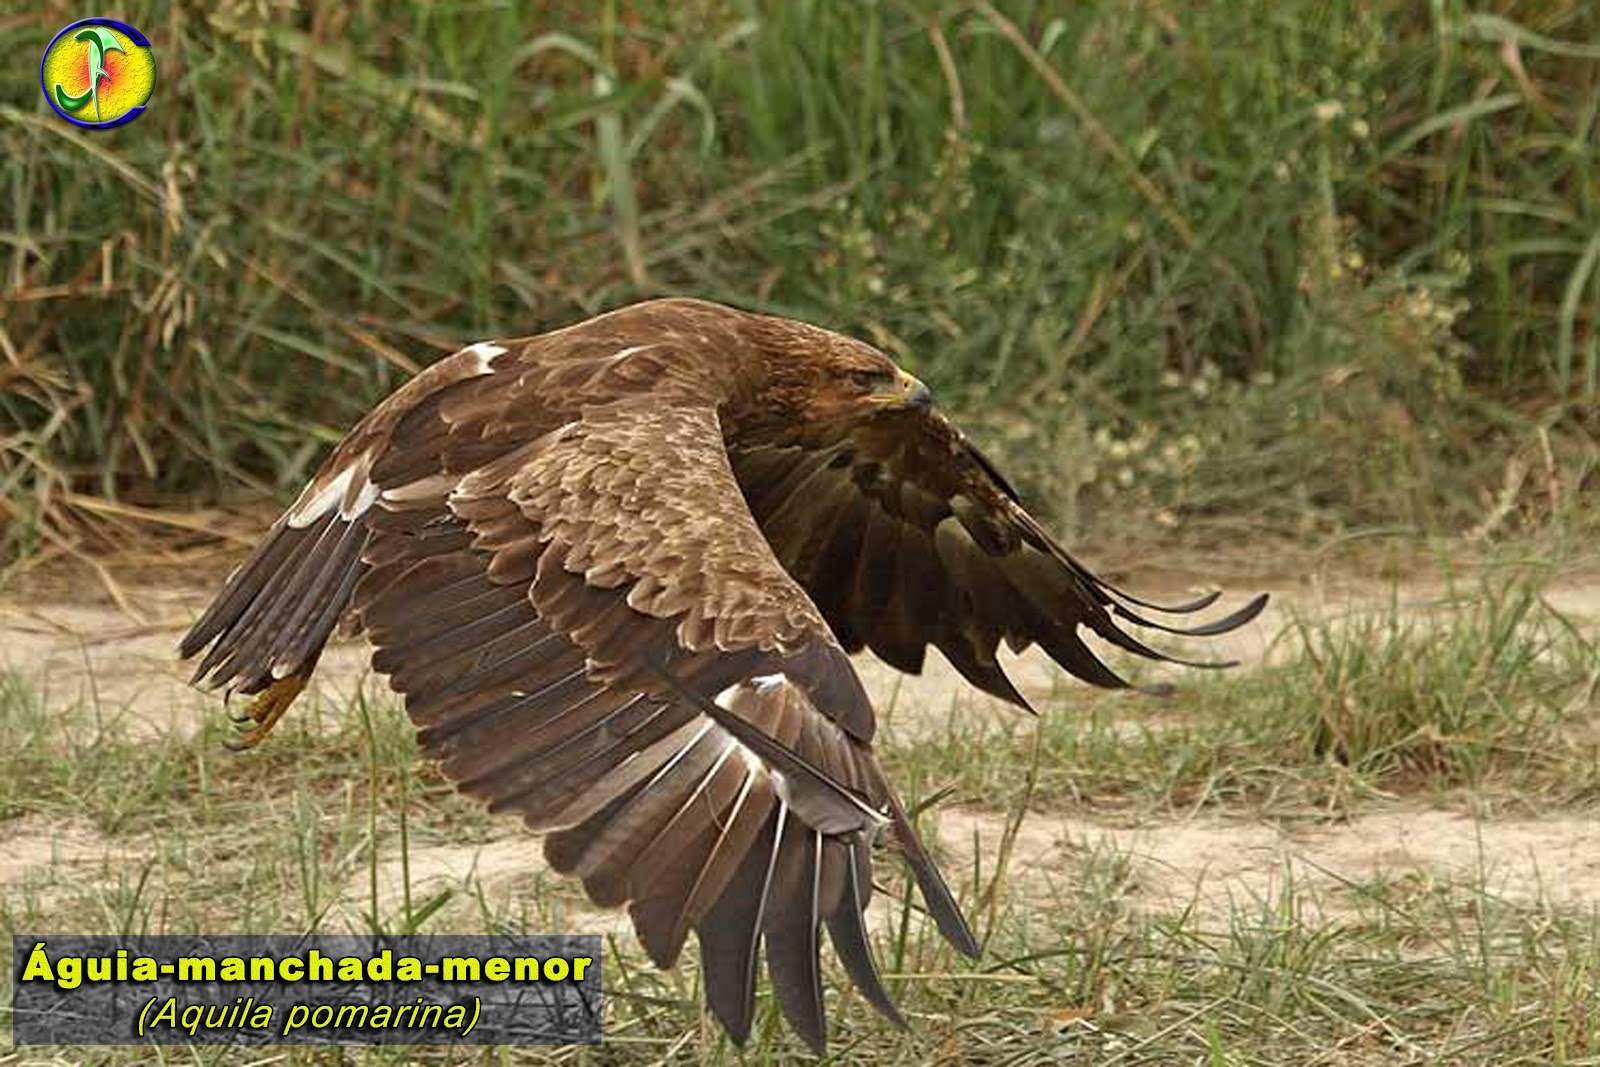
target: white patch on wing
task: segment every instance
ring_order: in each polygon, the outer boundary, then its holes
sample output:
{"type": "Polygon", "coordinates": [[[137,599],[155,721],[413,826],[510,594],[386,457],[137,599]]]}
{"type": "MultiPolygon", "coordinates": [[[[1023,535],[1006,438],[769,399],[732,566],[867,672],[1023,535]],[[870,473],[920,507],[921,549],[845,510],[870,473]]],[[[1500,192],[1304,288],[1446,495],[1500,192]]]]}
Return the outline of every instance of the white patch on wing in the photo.
{"type": "Polygon", "coordinates": [[[348,489],[353,476],[353,467],[342,471],[326,486],[308,498],[306,494],[310,493],[311,486],[307,487],[301,498],[290,511],[288,517],[289,526],[298,528],[309,525],[324,515],[341,501],[348,489]]]}
{"type": "Polygon", "coordinates": [[[478,370],[479,374],[486,374],[492,372],[492,362],[495,357],[505,353],[507,349],[491,342],[479,342],[466,347],[462,352],[471,353],[477,358],[478,370]]]}
{"type": "MultiPolygon", "coordinates": [[[[778,686],[788,684],[787,676],[780,671],[772,674],[756,676],[729,686],[716,695],[714,703],[725,710],[732,711],[737,698],[742,691],[752,691],[758,694],[769,692],[778,686]]],[[[757,753],[729,734],[728,743],[750,771],[769,774],[781,789],[783,776],[775,769],[769,766],[757,753]]]]}
{"type": "Polygon", "coordinates": [[[385,490],[381,494],[384,501],[388,502],[403,503],[447,495],[459,483],[460,475],[453,473],[441,473],[426,477],[385,490]]]}
{"type": "Polygon", "coordinates": [[[613,364],[622,361],[636,353],[658,347],[658,344],[646,344],[642,345],[632,345],[619,350],[608,358],[608,362],[613,364]]]}
{"type": "Polygon", "coordinates": [[[366,512],[377,498],[378,494],[378,487],[369,480],[363,479],[362,485],[354,500],[347,505],[341,508],[340,514],[343,519],[347,521],[351,520],[366,512]]]}
{"type": "Polygon", "coordinates": [[[292,528],[302,528],[313,524],[337,509],[340,518],[348,522],[355,519],[369,510],[379,496],[379,488],[366,476],[370,466],[369,458],[363,454],[351,461],[324,486],[313,492],[314,480],[302,493],[300,498],[287,514],[287,524],[292,528]]]}
{"type": "Polygon", "coordinates": [[[297,528],[311,525],[339,505],[348,491],[354,476],[354,465],[344,469],[323,488],[311,495],[311,485],[307,487],[301,498],[288,514],[288,526],[297,528]]]}
{"type": "Polygon", "coordinates": [[[757,694],[764,694],[781,685],[788,684],[787,676],[781,672],[771,674],[755,676],[727,687],[716,695],[713,702],[725,710],[733,710],[734,703],[742,689],[757,694]]]}

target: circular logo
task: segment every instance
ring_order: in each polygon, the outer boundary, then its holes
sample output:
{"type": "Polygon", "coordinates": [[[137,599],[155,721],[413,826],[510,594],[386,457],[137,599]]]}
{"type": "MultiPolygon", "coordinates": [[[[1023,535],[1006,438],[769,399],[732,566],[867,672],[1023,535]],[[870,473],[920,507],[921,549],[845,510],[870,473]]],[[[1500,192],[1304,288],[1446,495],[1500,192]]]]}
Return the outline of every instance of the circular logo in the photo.
{"type": "Polygon", "coordinates": [[[142,114],[153,91],[157,74],[149,40],[134,27],[108,18],[88,18],[68,25],[56,34],[45,50],[40,67],[40,86],[55,113],[70,123],[86,129],[109,129],[129,123],[142,114]]]}

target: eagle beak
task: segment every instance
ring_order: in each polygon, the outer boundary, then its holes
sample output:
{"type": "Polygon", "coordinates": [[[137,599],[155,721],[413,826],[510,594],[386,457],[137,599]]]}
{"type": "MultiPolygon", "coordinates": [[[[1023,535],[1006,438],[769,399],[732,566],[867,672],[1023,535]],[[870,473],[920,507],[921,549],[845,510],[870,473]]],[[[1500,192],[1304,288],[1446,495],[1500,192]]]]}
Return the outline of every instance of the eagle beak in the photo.
{"type": "Polygon", "coordinates": [[[923,382],[897,368],[896,381],[900,401],[906,406],[920,408],[929,408],[934,404],[934,398],[932,392],[923,382]]]}

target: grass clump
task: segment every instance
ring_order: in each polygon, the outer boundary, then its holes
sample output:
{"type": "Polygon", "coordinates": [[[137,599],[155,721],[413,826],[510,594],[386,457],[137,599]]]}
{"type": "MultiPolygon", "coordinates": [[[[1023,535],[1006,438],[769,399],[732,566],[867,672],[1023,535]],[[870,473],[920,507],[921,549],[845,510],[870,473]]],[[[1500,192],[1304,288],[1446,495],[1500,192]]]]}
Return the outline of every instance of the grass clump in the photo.
{"type": "Polygon", "coordinates": [[[1125,695],[1079,696],[1032,721],[1009,715],[997,721],[953,714],[944,732],[890,744],[888,757],[901,777],[984,804],[1028,800],[1038,809],[1067,806],[1184,808],[1242,803],[1272,811],[1345,809],[1358,798],[1397,794],[1430,795],[1468,788],[1513,802],[1591,804],[1600,793],[1600,736],[1595,730],[1600,673],[1594,641],[1541,599],[1536,584],[1483,585],[1420,611],[1399,605],[1345,619],[1295,622],[1276,638],[1271,664],[1236,676],[1192,677],[1171,701],[1146,701],[1125,695]]]}
{"type": "Polygon", "coordinates": [[[273,736],[273,742],[242,756],[224,748],[238,730],[219,709],[210,706],[201,721],[156,728],[95,699],[63,706],[16,673],[0,673],[0,734],[9,742],[0,748],[0,821],[29,817],[78,822],[106,834],[147,832],[180,810],[250,823],[250,809],[283,808],[295,801],[350,805],[357,784],[383,804],[421,806],[440,822],[480,828],[486,818],[479,806],[462,798],[430,765],[417,763],[414,733],[403,712],[394,707],[368,710],[365,704],[338,709],[310,700],[273,736]],[[370,771],[382,777],[372,786],[370,771]]]}
{"type": "Polygon", "coordinates": [[[1537,590],[1520,584],[1506,589],[1480,589],[1446,601],[1442,618],[1405,617],[1397,608],[1338,627],[1295,625],[1299,664],[1263,681],[1263,687],[1280,695],[1262,713],[1294,723],[1306,744],[1305,756],[1330,760],[1378,780],[1404,778],[1459,783],[1478,781],[1495,768],[1563,771],[1593,737],[1583,737],[1595,711],[1600,658],[1592,641],[1539,597],[1537,590]],[[1297,674],[1303,678],[1303,688],[1273,685],[1297,674]]]}

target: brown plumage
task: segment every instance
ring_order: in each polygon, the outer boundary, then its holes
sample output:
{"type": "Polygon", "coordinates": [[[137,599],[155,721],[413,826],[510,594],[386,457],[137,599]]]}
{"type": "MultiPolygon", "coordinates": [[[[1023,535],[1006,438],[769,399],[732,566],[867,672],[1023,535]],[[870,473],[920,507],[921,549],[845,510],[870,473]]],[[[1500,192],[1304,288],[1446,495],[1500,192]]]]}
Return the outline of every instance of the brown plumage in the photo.
{"type": "MultiPolygon", "coordinates": [[[[816,327],[694,300],[649,301],[538,337],[474,345],[432,366],[379,405],[350,432],[182,642],[182,656],[203,655],[195,681],[258,695],[243,744],[257,743],[303,687],[335,623],[353,612],[375,646],[373,664],[404,697],[424,749],[467,792],[547,833],[545,851],[554,869],[577,876],[597,904],[628,907],[642,944],[660,967],[673,964],[691,928],[697,932],[710,1008],[738,1042],[749,1034],[760,943],[781,1012],[815,1050],[825,1042],[817,950],[824,926],[849,976],[877,1008],[898,1019],[875,970],[864,926],[874,844],[883,835],[908,861],[938,928],[965,954],[978,947],[873,755],[874,712],[847,655],[865,648],[914,674],[932,644],[976,687],[1023,706],[995,658],[1001,640],[1017,651],[1036,643],[1069,672],[1101,687],[1126,685],[1081,640],[1080,627],[1144,657],[1169,659],[1122,630],[1117,621],[1189,634],[1219,634],[1254,618],[1264,597],[1213,623],[1178,631],[1142,617],[1140,603],[1092,576],[1038,525],[995,469],[933,404],[927,390],[872,347],[816,327]]],[[[1213,596],[1162,610],[1192,613],[1215,602],[1213,596]]]]}

